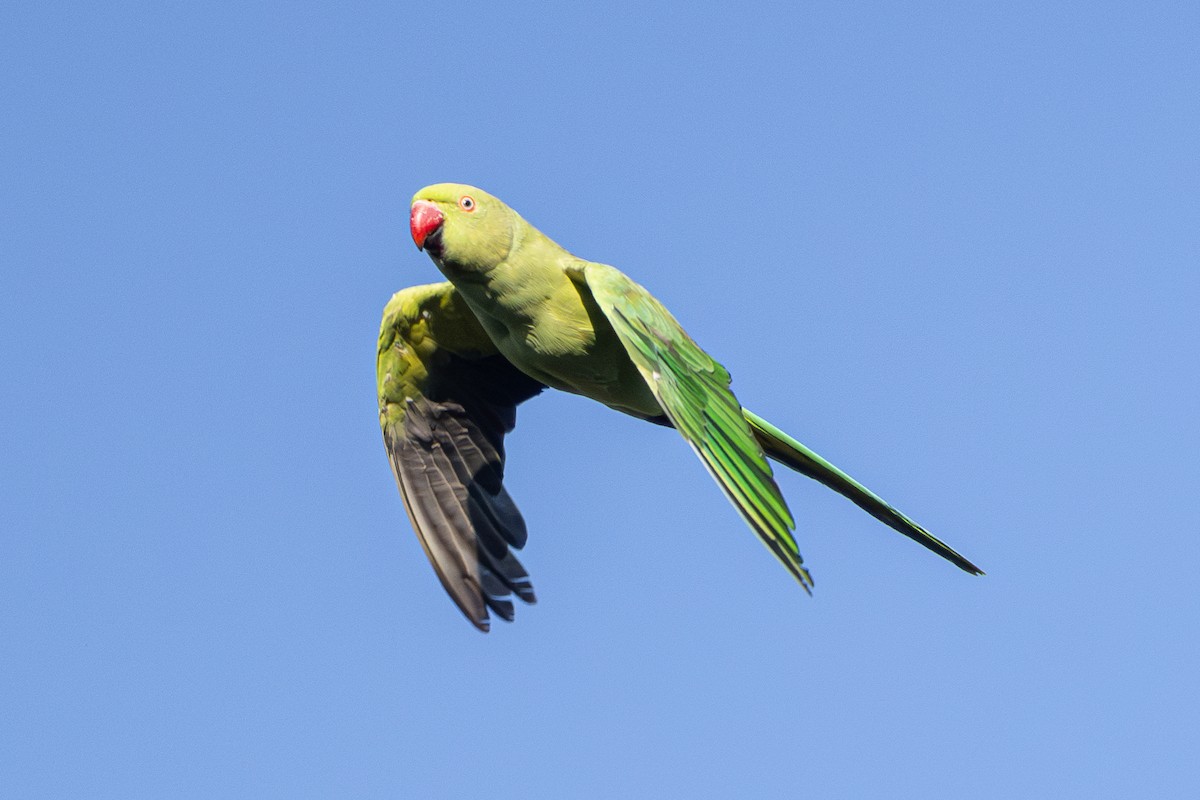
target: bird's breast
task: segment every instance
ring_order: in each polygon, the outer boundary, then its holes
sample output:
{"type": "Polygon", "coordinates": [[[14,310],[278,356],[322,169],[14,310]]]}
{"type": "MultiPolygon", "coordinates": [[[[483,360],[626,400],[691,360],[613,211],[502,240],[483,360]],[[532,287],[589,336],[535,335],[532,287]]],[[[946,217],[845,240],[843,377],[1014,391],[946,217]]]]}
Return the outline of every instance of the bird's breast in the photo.
{"type": "Polygon", "coordinates": [[[560,267],[550,271],[492,272],[488,287],[456,284],[501,353],[519,369],[550,387],[588,397],[617,409],[637,416],[656,417],[663,412],[613,328],[588,291],[572,281],[560,267]]]}

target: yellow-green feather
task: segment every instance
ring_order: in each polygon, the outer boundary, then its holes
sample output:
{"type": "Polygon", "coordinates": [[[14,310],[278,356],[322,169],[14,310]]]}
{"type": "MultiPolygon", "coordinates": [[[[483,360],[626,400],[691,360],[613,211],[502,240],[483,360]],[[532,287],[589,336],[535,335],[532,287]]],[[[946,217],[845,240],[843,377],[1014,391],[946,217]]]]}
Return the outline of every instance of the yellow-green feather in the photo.
{"type": "Polygon", "coordinates": [[[731,376],[690,338],[671,314],[649,293],[618,270],[605,265],[582,262],[572,270],[587,286],[670,420],[696,452],[748,525],[805,589],[811,592],[812,582],[793,537],[794,520],[779,489],[764,454],[729,387],[731,376]]]}
{"type": "Polygon", "coordinates": [[[403,421],[406,398],[423,395],[429,378],[428,365],[438,350],[475,357],[496,353],[496,348],[461,297],[448,281],[407,288],[396,293],[385,306],[378,339],[377,358],[377,389],[381,426],[397,425],[403,421]]]}

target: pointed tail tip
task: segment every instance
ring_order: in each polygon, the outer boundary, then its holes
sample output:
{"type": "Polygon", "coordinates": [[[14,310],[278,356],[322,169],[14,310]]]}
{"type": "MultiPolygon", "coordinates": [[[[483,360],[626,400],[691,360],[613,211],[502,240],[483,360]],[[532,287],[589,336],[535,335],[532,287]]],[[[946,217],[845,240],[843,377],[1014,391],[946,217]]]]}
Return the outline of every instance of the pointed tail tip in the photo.
{"type": "Polygon", "coordinates": [[[965,557],[912,522],[913,527],[920,531],[924,535],[923,539],[918,539],[918,541],[936,552],[967,573],[980,576],[986,574],[983,570],[965,557]],[[935,542],[938,547],[932,547],[935,542]]]}
{"type": "Polygon", "coordinates": [[[986,575],[985,571],[955,552],[957,558],[948,559],[961,569],[969,574],[977,576],[982,576],[986,575]]]}

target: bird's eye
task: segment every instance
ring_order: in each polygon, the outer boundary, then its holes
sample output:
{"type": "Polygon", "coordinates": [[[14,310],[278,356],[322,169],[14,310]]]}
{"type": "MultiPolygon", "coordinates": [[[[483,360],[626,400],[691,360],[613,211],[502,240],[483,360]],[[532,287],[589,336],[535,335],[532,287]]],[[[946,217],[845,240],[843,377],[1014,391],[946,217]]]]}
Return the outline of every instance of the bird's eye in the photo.
{"type": "Polygon", "coordinates": [[[476,207],[476,202],[469,196],[465,195],[459,198],[459,205],[462,210],[469,212],[474,211],[476,207]]]}

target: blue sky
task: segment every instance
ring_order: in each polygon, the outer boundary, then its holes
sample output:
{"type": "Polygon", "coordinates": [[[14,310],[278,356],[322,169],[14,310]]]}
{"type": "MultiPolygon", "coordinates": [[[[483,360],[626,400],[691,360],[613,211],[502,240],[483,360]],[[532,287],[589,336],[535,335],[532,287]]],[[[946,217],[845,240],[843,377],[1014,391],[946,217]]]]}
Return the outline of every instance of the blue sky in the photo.
{"type": "Polygon", "coordinates": [[[0,796],[29,798],[236,797],[1181,797],[1200,790],[1199,600],[1196,596],[1200,195],[1198,12],[1194,4],[695,4],[664,11],[645,4],[139,4],[38,4],[0,10],[0,737],[0,796]],[[509,446],[508,482],[532,529],[524,556],[541,600],[483,637],[465,622],[436,582],[404,515],[377,431],[372,365],[380,310],[393,290],[439,277],[407,237],[407,200],[420,186],[445,179],[482,185],[576,254],[616,265],[650,288],[731,372],[741,400],[841,465],[987,569],[984,579],[966,576],[800,475],[780,474],[817,587],[810,600],[751,535],[678,437],[573,396],[543,396],[524,407],[509,446]]]}

